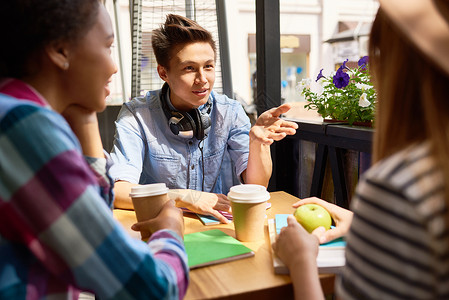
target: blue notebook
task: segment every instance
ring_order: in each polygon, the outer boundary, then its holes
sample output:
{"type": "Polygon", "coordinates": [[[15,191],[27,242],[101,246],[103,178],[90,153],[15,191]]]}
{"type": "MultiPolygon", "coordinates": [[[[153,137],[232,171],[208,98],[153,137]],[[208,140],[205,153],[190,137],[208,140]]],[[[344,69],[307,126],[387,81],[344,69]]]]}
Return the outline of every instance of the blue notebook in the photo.
{"type": "MultiPolygon", "coordinates": [[[[220,224],[220,221],[214,217],[213,216],[198,214],[196,214],[199,218],[201,222],[205,225],[213,225],[220,224]]],[[[232,215],[231,217],[227,217],[227,216],[225,217],[229,220],[232,220],[232,215]]]]}

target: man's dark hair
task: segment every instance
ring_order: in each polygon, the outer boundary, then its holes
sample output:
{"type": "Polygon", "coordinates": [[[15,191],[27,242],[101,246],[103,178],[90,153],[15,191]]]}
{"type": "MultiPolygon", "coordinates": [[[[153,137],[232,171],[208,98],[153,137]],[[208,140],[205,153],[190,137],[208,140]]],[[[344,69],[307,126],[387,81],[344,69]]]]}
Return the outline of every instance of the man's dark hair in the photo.
{"type": "Polygon", "coordinates": [[[172,57],[172,50],[179,45],[185,45],[198,42],[204,42],[210,44],[214,52],[216,59],[216,46],[211,33],[192,20],[182,16],[173,14],[167,15],[165,23],[160,28],[153,30],[152,43],[153,50],[158,64],[168,69],[170,60],[172,57]]]}

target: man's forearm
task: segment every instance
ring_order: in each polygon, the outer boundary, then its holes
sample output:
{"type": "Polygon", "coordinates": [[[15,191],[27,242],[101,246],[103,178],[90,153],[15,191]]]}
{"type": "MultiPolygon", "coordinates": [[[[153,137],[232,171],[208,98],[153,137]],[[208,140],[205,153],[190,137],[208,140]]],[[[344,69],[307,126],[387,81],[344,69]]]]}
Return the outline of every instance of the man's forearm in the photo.
{"type": "Polygon", "coordinates": [[[115,208],[128,209],[134,209],[131,198],[129,195],[131,191],[131,187],[138,185],[125,181],[116,181],[114,185],[114,189],[115,197],[114,206],[115,208]]]}
{"type": "Polygon", "coordinates": [[[272,171],[272,162],[271,157],[270,146],[262,144],[256,141],[250,141],[250,145],[248,161],[247,168],[243,176],[245,183],[258,184],[262,185],[267,187],[272,171]]]}

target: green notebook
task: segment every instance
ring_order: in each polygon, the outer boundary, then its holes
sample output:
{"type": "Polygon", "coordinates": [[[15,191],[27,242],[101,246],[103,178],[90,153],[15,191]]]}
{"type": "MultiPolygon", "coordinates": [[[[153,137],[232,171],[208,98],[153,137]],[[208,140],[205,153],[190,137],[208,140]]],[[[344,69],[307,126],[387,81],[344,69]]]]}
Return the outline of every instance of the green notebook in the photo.
{"type": "Polygon", "coordinates": [[[188,258],[188,264],[191,269],[222,263],[246,257],[254,256],[254,252],[249,248],[243,245],[241,242],[218,229],[214,229],[206,231],[193,233],[184,235],[184,242],[188,258]]]}

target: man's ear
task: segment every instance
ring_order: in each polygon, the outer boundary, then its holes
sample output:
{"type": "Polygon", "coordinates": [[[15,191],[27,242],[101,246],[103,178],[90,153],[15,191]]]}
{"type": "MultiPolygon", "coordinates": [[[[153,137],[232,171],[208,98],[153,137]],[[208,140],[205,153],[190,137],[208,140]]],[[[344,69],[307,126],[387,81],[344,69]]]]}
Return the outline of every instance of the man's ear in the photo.
{"type": "Polygon", "coordinates": [[[49,58],[56,66],[65,71],[69,68],[69,52],[68,43],[58,42],[48,44],[45,48],[45,51],[49,58]]]}
{"type": "Polygon", "coordinates": [[[166,68],[160,65],[157,66],[157,71],[159,75],[159,77],[163,80],[168,83],[168,79],[167,72],[166,68]]]}

